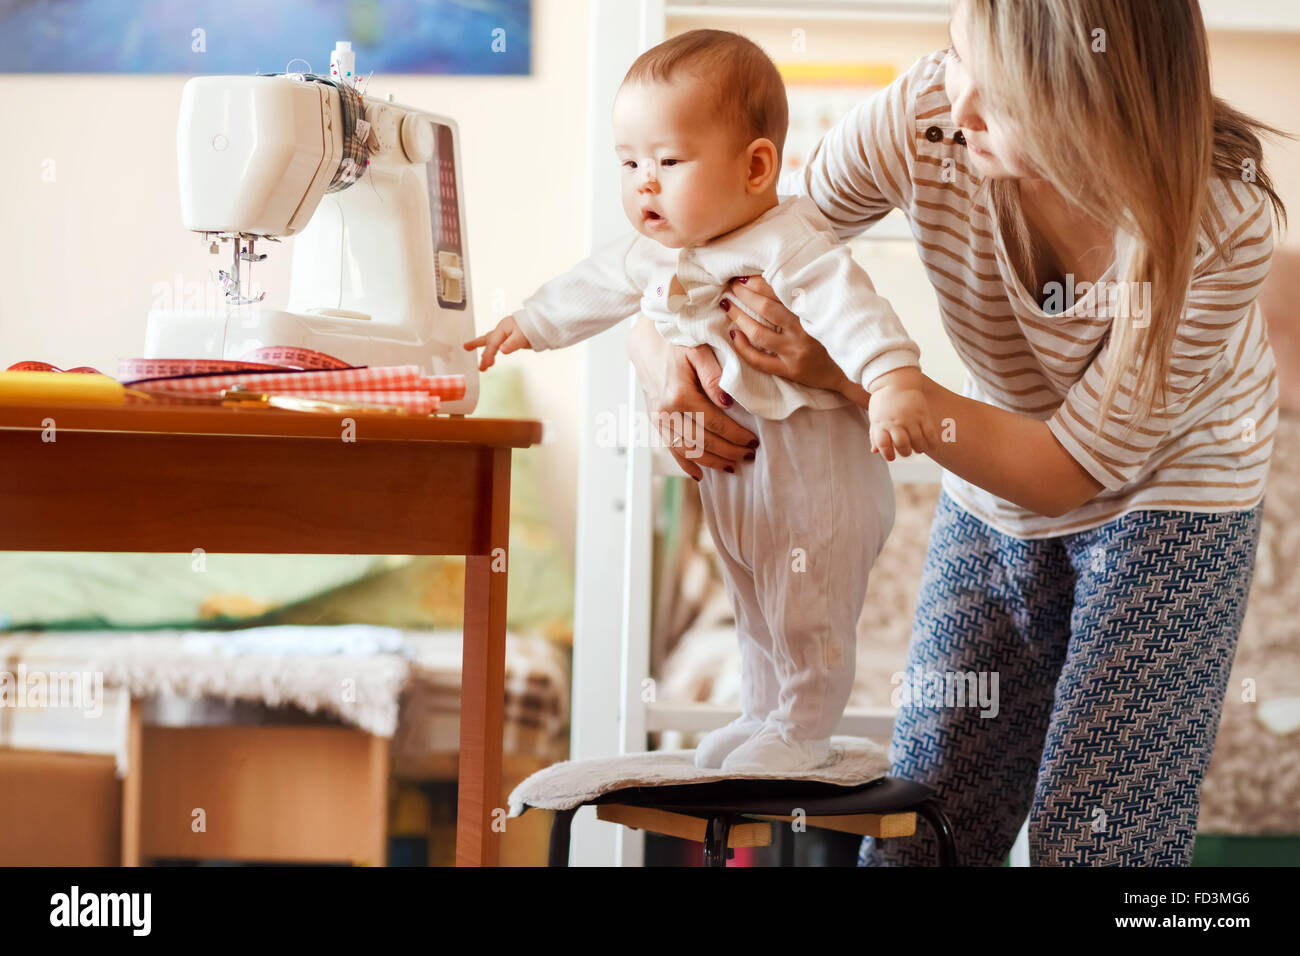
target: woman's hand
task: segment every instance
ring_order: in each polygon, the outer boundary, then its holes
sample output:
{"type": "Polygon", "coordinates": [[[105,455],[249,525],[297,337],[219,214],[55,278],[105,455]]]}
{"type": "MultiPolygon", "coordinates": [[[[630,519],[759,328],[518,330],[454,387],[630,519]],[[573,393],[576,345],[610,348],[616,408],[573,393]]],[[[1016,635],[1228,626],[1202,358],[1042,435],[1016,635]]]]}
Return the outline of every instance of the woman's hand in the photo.
{"type": "Polygon", "coordinates": [[[804,330],[797,315],[787,309],[764,279],[757,275],[732,279],[723,302],[731,299],[741,307],[732,306],[727,310],[733,324],[732,343],[738,356],[754,368],[804,385],[839,392],[866,408],[867,392],[859,385],[851,381],[831,358],[823,345],[804,330]]]}
{"type": "Polygon", "coordinates": [[[718,409],[730,406],[733,401],[720,387],[721,368],[710,346],[683,347],[667,342],[648,319],[641,315],[629,331],[627,349],[638,375],[651,419],[681,468],[698,482],[703,477],[702,466],[733,472],[740,461],[753,458],[759,444],[755,435],[718,409]]]}

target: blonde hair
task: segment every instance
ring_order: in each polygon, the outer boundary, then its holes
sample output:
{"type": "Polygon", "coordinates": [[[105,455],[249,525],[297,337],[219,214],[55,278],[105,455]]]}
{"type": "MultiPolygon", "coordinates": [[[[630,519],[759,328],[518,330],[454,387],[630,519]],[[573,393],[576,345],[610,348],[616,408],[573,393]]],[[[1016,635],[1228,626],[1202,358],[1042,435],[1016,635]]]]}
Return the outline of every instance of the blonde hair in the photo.
{"type": "Polygon", "coordinates": [[[684,75],[704,81],[712,91],[712,101],[708,104],[715,119],[735,131],[739,148],[765,136],[775,145],[779,167],[788,128],[788,103],[784,83],[774,63],[759,46],[737,33],[712,29],[696,29],[675,36],[642,53],[628,70],[622,85],[653,82],[669,82],[684,75]]]}
{"type": "MultiPolygon", "coordinates": [[[[1097,429],[1113,411],[1119,391],[1133,398],[1132,429],[1165,404],[1172,351],[1187,297],[1202,232],[1221,255],[1225,253],[1211,217],[1210,183],[1213,176],[1251,181],[1264,192],[1279,223],[1285,223],[1285,209],[1262,163],[1260,133],[1284,134],[1237,111],[1212,94],[1206,34],[1197,0],[962,0],[970,50],[965,59],[982,94],[994,93],[991,109],[1013,123],[1019,150],[1036,171],[1070,201],[1116,232],[1116,289],[1129,290],[1149,281],[1149,315],[1138,317],[1128,296],[1119,296],[1109,335],[1109,364],[1105,370],[1097,429]],[[1121,385],[1129,368],[1136,374],[1136,392],[1121,385]],[[1067,117],[1070,125],[1041,123],[1038,117],[1067,117]]],[[[1010,224],[1008,240],[1034,275],[1037,263],[1014,180],[997,179],[983,183],[999,220],[1010,224]]]]}

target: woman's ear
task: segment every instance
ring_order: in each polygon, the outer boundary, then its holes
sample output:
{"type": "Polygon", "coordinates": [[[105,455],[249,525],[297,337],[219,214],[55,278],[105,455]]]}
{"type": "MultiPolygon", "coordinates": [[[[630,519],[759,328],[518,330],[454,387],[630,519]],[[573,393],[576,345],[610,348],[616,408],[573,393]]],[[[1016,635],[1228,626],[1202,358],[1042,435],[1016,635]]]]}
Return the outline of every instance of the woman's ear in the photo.
{"type": "Polygon", "coordinates": [[[747,190],[752,193],[764,193],[776,182],[780,170],[776,147],[770,139],[764,137],[755,140],[747,146],[748,163],[747,190]]]}

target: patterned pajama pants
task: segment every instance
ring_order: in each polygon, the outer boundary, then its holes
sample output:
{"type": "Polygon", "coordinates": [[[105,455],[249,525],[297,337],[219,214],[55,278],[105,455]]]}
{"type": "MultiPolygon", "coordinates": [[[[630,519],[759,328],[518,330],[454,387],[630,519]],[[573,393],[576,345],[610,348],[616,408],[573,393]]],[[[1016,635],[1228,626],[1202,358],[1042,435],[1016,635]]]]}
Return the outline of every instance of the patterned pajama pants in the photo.
{"type": "MultiPolygon", "coordinates": [[[[1001,866],[1026,816],[1031,865],[1188,865],[1199,811],[1198,790],[1210,760],[1253,572],[1261,509],[1228,513],[1137,511],[1097,528],[1053,538],[1028,540],[1002,535],[965,511],[944,493],[934,517],[902,690],[918,690],[901,704],[890,749],[894,774],[931,785],[954,826],[960,864],[1001,866]],[[939,697],[939,682],[970,672],[985,674],[997,707],[957,706],[962,696],[939,697]]],[[[858,865],[932,865],[936,853],[928,827],[920,823],[915,837],[877,841],[864,837],[858,865]]]]}

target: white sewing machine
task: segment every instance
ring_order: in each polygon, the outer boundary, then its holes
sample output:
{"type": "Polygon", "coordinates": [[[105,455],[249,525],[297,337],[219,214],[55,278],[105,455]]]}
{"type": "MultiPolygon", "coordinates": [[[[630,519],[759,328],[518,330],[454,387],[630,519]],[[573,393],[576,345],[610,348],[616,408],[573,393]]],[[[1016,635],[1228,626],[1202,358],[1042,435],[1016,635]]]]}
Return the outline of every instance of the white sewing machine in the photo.
{"type": "Polygon", "coordinates": [[[427,374],[463,374],[467,381],[465,399],[441,404],[440,413],[471,413],[478,398],[477,354],[461,348],[475,334],[469,280],[458,129],[452,119],[370,96],[347,97],[333,84],[292,75],[197,77],[184,86],[177,135],[182,216],[185,227],[200,234],[213,253],[225,253],[230,265],[220,273],[224,299],[208,310],[156,309],[148,315],[145,357],[236,359],[265,346],[300,346],[333,355],[354,365],[419,365],[427,374]],[[284,310],[264,308],[261,295],[245,295],[244,274],[267,255],[255,251],[255,244],[293,236],[289,299],[284,310]],[[345,137],[345,112],[351,121],[350,104],[359,104],[365,119],[345,137]]]}

